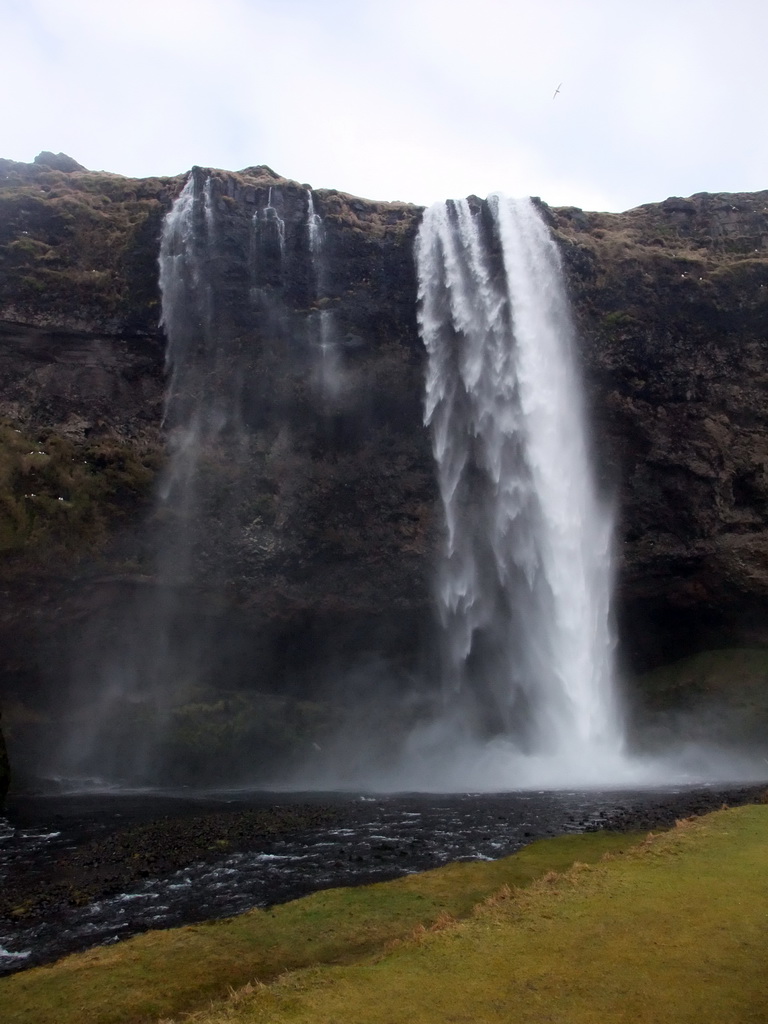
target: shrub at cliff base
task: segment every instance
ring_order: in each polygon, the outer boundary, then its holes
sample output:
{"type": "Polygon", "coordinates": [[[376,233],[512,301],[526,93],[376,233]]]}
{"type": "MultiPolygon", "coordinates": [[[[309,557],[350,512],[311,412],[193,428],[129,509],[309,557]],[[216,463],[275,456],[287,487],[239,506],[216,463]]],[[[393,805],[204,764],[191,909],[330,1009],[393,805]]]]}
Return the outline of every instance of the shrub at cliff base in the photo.
{"type": "MultiPolygon", "coordinates": [[[[157,748],[154,758],[147,766],[149,784],[198,785],[247,783],[259,777],[258,771],[294,754],[298,759],[318,738],[324,740],[338,722],[339,715],[328,705],[258,691],[242,692],[197,687],[182,700],[170,705],[154,701],[114,700],[108,725],[111,748],[119,764],[122,757],[130,764],[130,751],[138,736],[152,731],[159,720],[164,724],[157,732],[157,748]]],[[[73,734],[88,734],[88,718],[94,713],[90,704],[66,719],[52,720],[41,723],[27,714],[27,725],[19,721],[14,731],[14,738],[32,741],[35,735],[48,735],[50,743],[55,743],[57,727],[73,734]]],[[[11,705],[12,720],[26,709],[11,705]]]]}
{"type": "Polygon", "coordinates": [[[733,648],[704,651],[661,667],[638,678],[632,688],[634,704],[634,722],[639,744],[664,749],[682,741],[722,744],[742,750],[757,749],[764,750],[768,739],[768,650],[755,648],[733,648]]]}

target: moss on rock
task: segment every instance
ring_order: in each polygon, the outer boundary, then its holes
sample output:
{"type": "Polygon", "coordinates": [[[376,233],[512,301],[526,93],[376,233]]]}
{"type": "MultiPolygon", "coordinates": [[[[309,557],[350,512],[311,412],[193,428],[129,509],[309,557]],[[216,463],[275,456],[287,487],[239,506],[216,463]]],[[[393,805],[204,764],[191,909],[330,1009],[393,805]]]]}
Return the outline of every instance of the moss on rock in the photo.
{"type": "Polygon", "coordinates": [[[768,649],[736,648],[701,652],[660,667],[637,678],[633,684],[636,725],[644,732],[644,743],[665,745],[671,739],[682,741],[703,741],[744,749],[764,747],[768,726],[768,649]]]}
{"type": "Polygon", "coordinates": [[[147,500],[159,463],[157,451],[108,439],[77,443],[50,430],[29,433],[8,422],[0,422],[0,551],[4,554],[7,567],[46,564],[52,557],[66,561],[76,560],[86,552],[91,555],[105,544],[111,529],[128,514],[137,510],[147,500]]]}

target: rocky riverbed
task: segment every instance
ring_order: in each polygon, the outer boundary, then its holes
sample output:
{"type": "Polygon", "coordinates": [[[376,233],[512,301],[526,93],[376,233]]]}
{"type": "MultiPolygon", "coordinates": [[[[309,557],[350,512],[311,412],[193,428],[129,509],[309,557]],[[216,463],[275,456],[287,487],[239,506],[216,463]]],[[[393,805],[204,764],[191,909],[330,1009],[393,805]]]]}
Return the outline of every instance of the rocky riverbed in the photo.
{"type": "Polygon", "coordinates": [[[296,898],[318,889],[382,880],[459,859],[495,859],[541,837],[599,829],[644,830],[668,827],[678,818],[765,798],[765,785],[627,791],[521,792],[491,795],[229,794],[195,796],[172,794],[101,794],[18,799],[0,823],[0,974],[51,961],[69,952],[119,940],[148,929],[216,918],[296,898]]]}

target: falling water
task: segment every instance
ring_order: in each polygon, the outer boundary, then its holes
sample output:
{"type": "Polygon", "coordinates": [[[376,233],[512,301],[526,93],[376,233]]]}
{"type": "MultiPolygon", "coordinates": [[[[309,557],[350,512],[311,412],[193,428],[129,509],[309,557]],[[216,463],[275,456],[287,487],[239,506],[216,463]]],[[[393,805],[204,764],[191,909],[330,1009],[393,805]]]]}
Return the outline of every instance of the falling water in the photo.
{"type": "Polygon", "coordinates": [[[276,236],[281,257],[284,253],[285,249],[285,223],[273,204],[273,188],[269,187],[266,206],[261,210],[259,215],[264,225],[266,225],[268,230],[272,230],[276,236]]]}
{"type": "MultiPolygon", "coordinates": [[[[67,779],[132,785],[216,773],[220,766],[193,759],[194,742],[187,720],[198,704],[271,682],[244,652],[253,641],[245,615],[223,613],[238,585],[244,589],[270,572],[279,543],[273,521],[292,512],[294,479],[283,468],[274,484],[273,460],[291,447],[291,417],[334,412],[341,374],[332,311],[318,308],[325,273],[323,224],[309,197],[305,216],[300,192],[278,186],[238,191],[231,181],[196,167],[165,219],[160,247],[159,272],[168,383],[164,411],[168,458],[159,478],[154,505],[143,529],[143,573],[126,579],[114,602],[96,614],[73,659],[70,720],[60,748],[51,753],[51,772],[67,779]],[[313,374],[323,400],[296,412],[296,381],[313,374]]],[[[227,772],[245,771],[260,763],[261,749],[242,747],[217,756],[227,772]]],[[[263,749],[265,740],[257,722],[252,729],[263,749]]]]}
{"type": "Polygon", "coordinates": [[[161,488],[161,500],[167,503],[174,500],[174,491],[182,509],[190,504],[194,473],[203,442],[220,431],[231,414],[232,396],[210,387],[210,374],[201,372],[200,364],[205,364],[207,371],[216,369],[218,347],[214,326],[214,284],[208,271],[216,233],[209,177],[202,185],[192,174],[165,220],[159,259],[159,282],[162,299],[162,325],[167,337],[166,362],[169,378],[165,404],[165,424],[171,427],[171,457],[161,488]],[[207,379],[209,384],[202,396],[199,392],[199,386],[207,379]],[[197,396],[194,404],[189,404],[190,390],[197,396]],[[200,381],[193,382],[190,377],[200,376],[200,381]]]}
{"type": "MultiPolygon", "coordinates": [[[[326,404],[332,406],[342,393],[344,385],[344,374],[333,309],[325,307],[317,310],[314,325],[314,341],[317,355],[314,376],[315,383],[326,404]]],[[[307,198],[307,226],[309,253],[314,276],[315,302],[321,305],[327,301],[327,273],[328,267],[325,250],[325,232],[322,218],[315,208],[312,190],[308,188],[306,192],[307,198]]]]}
{"type": "Polygon", "coordinates": [[[312,190],[308,187],[306,191],[307,199],[307,226],[310,254],[315,272],[316,282],[316,289],[319,296],[323,286],[323,263],[322,259],[323,237],[323,226],[322,219],[315,209],[312,190]]]}
{"type": "Polygon", "coordinates": [[[277,193],[277,206],[275,200],[273,187],[269,186],[265,196],[260,195],[257,207],[250,218],[250,241],[248,259],[250,274],[253,286],[252,298],[258,306],[269,290],[276,289],[284,290],[291,272],[286,262],[286,223],[280,212],[283,208],[283,197],[279,189],[277,193]]]}
{"type": "Polygon", "coordinates": [[[442,638],[445,715],[458,719],[464,735],[503,741],[530,757],[549,758],[564,766],[619,757],[623,734],[614,689],[614,641],[610,625],[612,515],[598,497],[589,452],[581,387],[574,359],[572,333],[558,251],[532,202],[491,196],[485,204],[473,206],[465,200],[436,205],[426,211],[417,244],[421,333],[428,352],[425,421],[430,424],[445,521],[445,538],[437,589],[442,638]]]}
{"type": "MultiPolygon", "coordinates": [[[[241,543],[250,447],[246,408],[254,402],[243,330],[260,315],[241,301],[248,288],[248,267],[238,279],[222,256],[234,230],[221,224],[221,207],[210,175],[195,169],[164,221],[159,260],[159,273],[168,380],[163,421],[168,439],[168,459],[159,479],[152,512],[144,526],[147,571],[135,582],[129,579],[113,610],[95,615],[89,636],[79,645],[73,672],[73,722],[62,750],[53,753],[54,770],[66,778],[141,785],[165,777],[173,765],[184,720],[178,710],[195,694],[202,700],[212,677],[235,674],[232,663],[237,643],[211,612],[225,588],[231,550],[241,543]],[[230,500],[224,503],[217,497],[225,487],[230,500]],[[232,288],[240,289],[232,302],[232,288]]],[[[241,248],[247,255],[249,222],[246,218],[241,248]]]]}
{"type": "Polygon", "coordinates": [[[166,359],[169,380],[163,417],[169,438],[169,458],[160,478],[153,515],[146,528],[153,585],[126,592],[118,629],[95,622],[93,629],[110,636],[111,643],[83,644],[83,662],[74,676],[97,685],[91,703],[57,760],[57,769],[67,777],[136,784],[152,779],[163,766],[163,748],[172,710],[199,685],[207,638],[200,629],[190,629],[190,596],[196,578],[195,551],[201,528],[201,508],[207,497],[201,481],[201,464],[239,415],[238,381],[227,369],[221,339],[214,327],[217,302],[215,283],[210,272],[217,228],[210,179],[193,173],[165,220],[159,257],[163,324],[168,340],[166,359]]]}
{"type": "MultiPolygon", "coordinates": [[[[193,521],[198,514],[194,490],[198,467],[207,445],[215,444],[223,432],[239,419],[239,379],[233,371],[216,304],[221,301],[213,269],[217,240],[217,230],[209,177],[202,183],[191,174],[185,186],[165,220],[159,256],[159,283],[162,299],[162,326],[167,337],[166,366],[169,376],[165,405],[165,424],[170,430],[170,457],[160,489],[160,501],[186,521],[193,521]]],[[[178,552],[174,552],[174,561],[178,562],[178,552]]]]}

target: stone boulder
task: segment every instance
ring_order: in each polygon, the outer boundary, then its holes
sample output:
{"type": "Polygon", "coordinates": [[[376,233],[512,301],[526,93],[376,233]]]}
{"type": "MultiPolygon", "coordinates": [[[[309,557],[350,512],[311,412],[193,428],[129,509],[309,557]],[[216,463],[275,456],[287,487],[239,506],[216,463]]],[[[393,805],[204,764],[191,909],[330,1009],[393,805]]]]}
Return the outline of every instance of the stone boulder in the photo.
{"type": "Polygon", "coordinates": [[[34,158],[34,164],[67,173],[82,171],[86,171],[87,169],[69,156],[63,153],[55,154],[49,151],[43,151],[34,158]]]}

